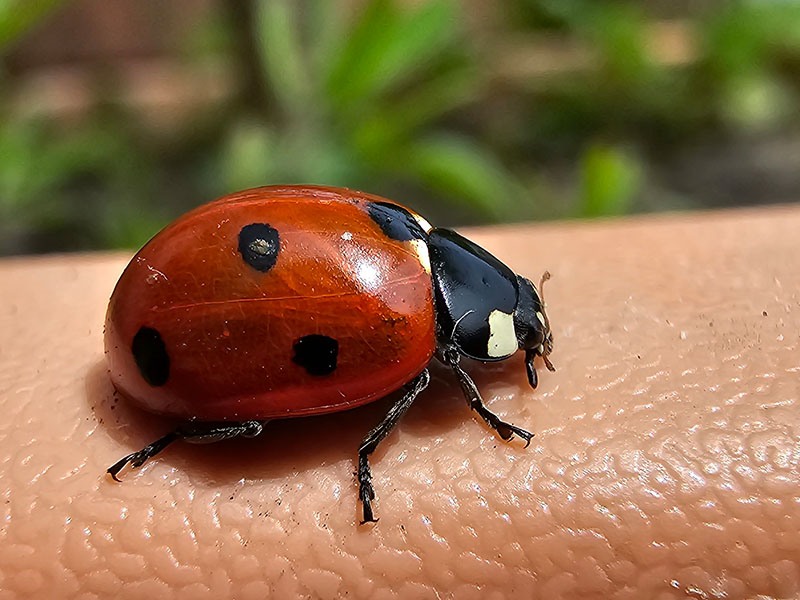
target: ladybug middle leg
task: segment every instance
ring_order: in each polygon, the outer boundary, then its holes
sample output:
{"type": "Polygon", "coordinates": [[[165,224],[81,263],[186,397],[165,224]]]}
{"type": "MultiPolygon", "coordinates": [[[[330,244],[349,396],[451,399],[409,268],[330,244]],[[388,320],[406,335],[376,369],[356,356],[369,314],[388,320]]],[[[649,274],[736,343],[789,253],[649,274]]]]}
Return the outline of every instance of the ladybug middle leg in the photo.
{"type": "Polygon", "coordinates": [[[375,499],[375,492],[371,482],[372,478],[368,457],[376,449],[378,445],[389,433],[417,397],[428,385],[430,381],[429,371],[425,369],[410,382],[404,386],[405,394],[393,404],[384,418],[376,427],[371,430],[363,440],[359,448],[359,460],[358,465],[359,497],[363,506],[363,519],[360,523],[377,522],[372,511],[371,500],[375,499]]]}
{"type": "Polygon", "coordinates": [[[139,451],[129,454],[107,469],[107,471],[115,481],[120,481],[116,475],[128,464],[133,468],[141,467],[146,461],[159,453],[175,440],[182,439],[191,443],[211,443],[239,436],[248,438],[257,436],[262,432],[264,422],[252,420],[238,423],[220,422],[192,422],[178,428],[146,446],[139,451]]]}
{"type": "Polygon", "coordinates": [[[502,420],[485,407],[478,388],[472,379],[460,366],[461,357],[457,350],[450,348],[446,348],[439,351],[437,357],[452,369],[458,379],[466,399],[471,409],[476,411],[491,428],[498,432],[501,438],[507,441],[515,434],[526,441],[526,448],[529,444],[534,434],[502,420]]]}

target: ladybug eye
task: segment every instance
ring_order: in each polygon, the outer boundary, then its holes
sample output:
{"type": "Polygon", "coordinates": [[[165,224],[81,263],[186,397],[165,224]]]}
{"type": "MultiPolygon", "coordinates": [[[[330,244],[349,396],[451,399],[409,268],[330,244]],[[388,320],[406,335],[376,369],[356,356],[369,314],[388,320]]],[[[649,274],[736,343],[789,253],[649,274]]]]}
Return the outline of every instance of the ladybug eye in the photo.
{"type": "Polygon", "coordinates": [[[239,235],[239,251],[246,263],[258,271],[267,272],[275,265],[280,248],[280,241],[278,231],[266,223],[252,223],[242,228],[239,235]]]}

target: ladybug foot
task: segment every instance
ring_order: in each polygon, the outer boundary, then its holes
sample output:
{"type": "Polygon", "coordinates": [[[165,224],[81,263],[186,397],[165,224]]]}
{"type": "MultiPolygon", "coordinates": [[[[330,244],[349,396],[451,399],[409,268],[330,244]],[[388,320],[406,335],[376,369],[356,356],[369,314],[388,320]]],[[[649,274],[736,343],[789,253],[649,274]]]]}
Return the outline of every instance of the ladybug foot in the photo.
{"type": "Polygon", "coordinates": [[[528,447],[534,435],[532,433],[508,423],[498,420],[496,425],[490,424],[498,433],[503,440],[508,441],[516,435],[525,440],[525,447],[528,447]]]}
{"type": "Polygon", "coordinates": [[[473,403],[472,407],[484,420],[489,426],[497,432],[503,440],[508,441],[516,435],[525,440],[525,447],[528,447],[534,434],[528,431],[503,421],[490,411],[482,404],[473,403]]]}
{"type": "Polygon", "coordinates": [[[363,519],[360,524],[379,521],[374,516],[371,504],[371,500],[375,500],[375,492],[371,482],[372,477],[366,454],[362,454],[359,458],[359,469],[357,473],[359,484],[359,490],[358,495],[363,507],[363,519]]]}
{"type": "Polygon", "coordinates": [[[363,509],[363,518],[360,522],[361,526],[367,523],[374,523],[378,522],[378,519],[374,517],[374,515],[371,504],[371,501],[375,496],[373,488],[370,485],[369,488],[361,488],[359,495],[363,509]]]}
{"type": "Polygon", "coordinates": [[[162,451],[168,445],[179,437],[178,432],[173,432],[166,435],[136,452],[129,454],[107,469],[107,473],[116,481],[120,481],[117,475],[126,465],[130,464],[132,468],[139,468],[150,458],[162,451]]]}
{"type": "Polygon", "coordinates": [[[150,456],[147,454],[143,450],[131,454],[125,457],[106,470],[116,482],[122,481],[116,475],[128,464],[130,464],[132,468],[138,468],[142,466],[150,456]]]}
{"type": "Polygon", "coordinates": [[[133,461],[136,457],[138,453],[132,453],[119,461],[107,469],[107,473],[111,476],[114,481],[121,482],[117,475],[127,464],[133,461]]]}

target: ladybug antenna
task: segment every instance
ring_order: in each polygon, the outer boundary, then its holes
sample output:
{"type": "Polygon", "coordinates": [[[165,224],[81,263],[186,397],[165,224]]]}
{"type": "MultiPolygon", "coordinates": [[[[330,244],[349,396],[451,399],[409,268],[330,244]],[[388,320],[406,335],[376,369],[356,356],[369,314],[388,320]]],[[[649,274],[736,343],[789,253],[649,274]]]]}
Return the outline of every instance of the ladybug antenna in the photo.
{"type": "Polygon", "coordinates": [[[544,283],[550,279],[551,275],[549,271],[545,271],[542,275],[540,280],[539,289],[539,294],[542,305],[542,313],[544,317],[545,322],[545,326],[548,332],[550,331],[550,326],[549,319],[546,312],[546,304],[544,296],[544,283]]]}
{"type": "Polygon", "coordinates": [[[544,304],[543,288],[545,282],[550,280],[551,276],[550,272],[546,270],[542,275],[540,279],[539,291],[540,293],[540,298],[544,304]]]}
{"type": "Polygon", "coordinates": [[[555,368],[549,359],[549,355],[552,350],[552,336],[550,322],[546,310],[546,303],[544,297],[544,283],[550,279],[551,275],[549,271],[545,271],[541,277],[539,287],[539,293],[542,306],[542,314],[544,318],[545,332],[545,341],[543,345],[543,351],[541,355],[548,370],[555,371],[555,368]]]}

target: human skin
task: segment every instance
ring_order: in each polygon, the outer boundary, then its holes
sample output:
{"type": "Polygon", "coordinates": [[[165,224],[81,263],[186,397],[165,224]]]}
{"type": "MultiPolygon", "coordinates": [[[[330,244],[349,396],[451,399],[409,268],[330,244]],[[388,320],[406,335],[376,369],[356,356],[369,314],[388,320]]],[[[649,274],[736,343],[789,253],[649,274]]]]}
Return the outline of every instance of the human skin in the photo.
{"type": "Polygon", "coordinates": [[[276,598],[301,596],[367,598],[701,598],[796,597],[800,592],[800,333],[800,208],[783,208],[473,230],[466,234],[533,281],[547,268],[554,276],[544,289],[554,333],[554,374],[539,366],[539,389],[528,388],[522,354],[492,365],[467,364],[490,407],[502,417],[537,434],[530,446],[498,439],[466,405],[456,382],[444,368],[433,367],[433,383],[372,457],[379,523],[360,526],[354,472],[358,441],[388,408],[385,400],[345,413],[270,423],[259,438],[200,446],[177,443],[137,471],[124,470],[119,484],[104,475],[108,465],[165,433],[175,423],[137,410],[115,396],[104,365],[102,329],[107,299],[130,254],[104,254],[0,260],[0,598],[276,598]]]}

